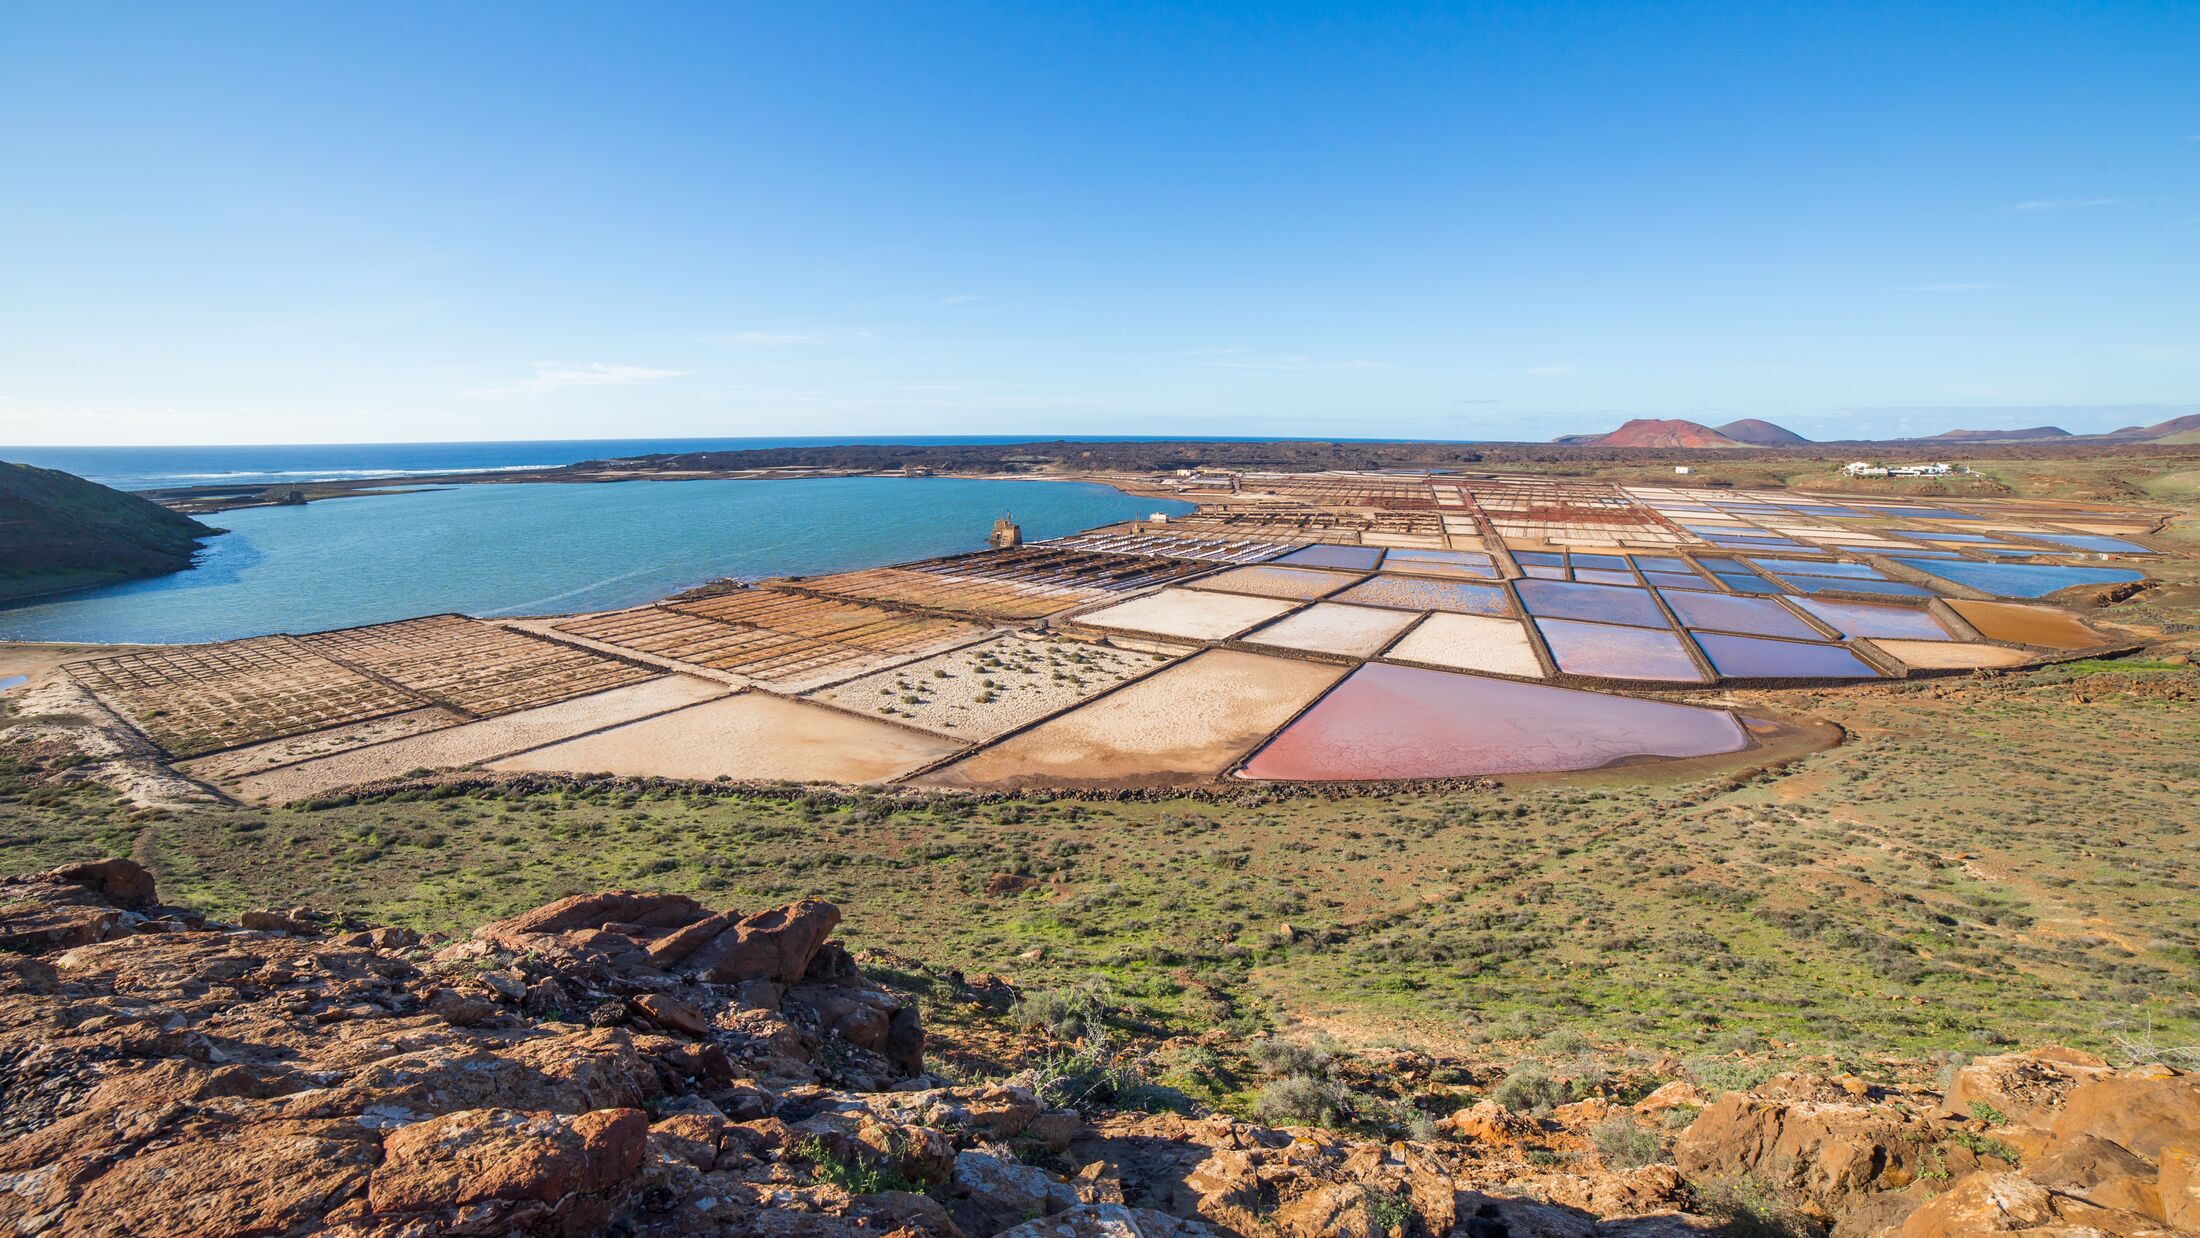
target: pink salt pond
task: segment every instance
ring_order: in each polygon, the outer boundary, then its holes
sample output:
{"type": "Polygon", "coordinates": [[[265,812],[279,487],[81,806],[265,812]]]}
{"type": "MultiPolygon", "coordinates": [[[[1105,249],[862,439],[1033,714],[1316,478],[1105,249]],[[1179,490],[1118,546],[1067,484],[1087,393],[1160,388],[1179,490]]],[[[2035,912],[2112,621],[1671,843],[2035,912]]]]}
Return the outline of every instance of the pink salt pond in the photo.
{"type": "Polygon", "coordinates": [[[1642,757],[1683,758],[1740,751],[1749,739],[1733,715],[1721,710],[1373,662],[1360,668],[1254,756],[1241,771],[1244,777],[1293,781],[1399,780],[1587,770],[1642,757]]]}
{"type": "Polygon", "coordinates": [[[1701,683],[1706,678],[1676,634],[1671,631],[1558,619],[1539,619],[1535,622],[1558,668],[1564,673],[1590,677],[1650,681],[1701,683]]]}

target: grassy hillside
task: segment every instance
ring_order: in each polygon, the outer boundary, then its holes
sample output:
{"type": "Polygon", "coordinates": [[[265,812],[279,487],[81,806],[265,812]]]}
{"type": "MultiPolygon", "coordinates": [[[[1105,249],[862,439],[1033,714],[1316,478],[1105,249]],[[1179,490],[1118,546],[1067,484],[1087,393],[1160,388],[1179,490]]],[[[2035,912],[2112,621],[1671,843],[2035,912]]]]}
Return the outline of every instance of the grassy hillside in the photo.
{"type": "Polygon", "coordinates": [[[220,531],[146,500],[63,472],[0,461],[0,602],[179,570],[189,566],[198,541],[220,531]]]}

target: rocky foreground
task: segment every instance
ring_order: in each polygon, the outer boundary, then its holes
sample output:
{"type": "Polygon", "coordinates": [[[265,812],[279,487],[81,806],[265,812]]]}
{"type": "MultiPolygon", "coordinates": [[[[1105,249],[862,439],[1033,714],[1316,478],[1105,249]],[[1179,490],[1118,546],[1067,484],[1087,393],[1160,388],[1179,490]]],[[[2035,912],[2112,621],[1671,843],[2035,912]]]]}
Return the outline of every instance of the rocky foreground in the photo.
{"type": "Polygon", "coordinates": [[[746,916],[673,895],[613,891],[572,897],[441,944],[397,928],[353,929],[301,912],[254,912],[232,927],[159,903],[153,877],[130,861],[108,860],[0,882],[0,1230],[21,1235],[952,1235],[1060,1238],[1211,1235],[1652,1235],[1775,1225],[1916,1238],[1983,1233],[2154,1235],[2200,1232],[2200,1077],[2159,1066],[2122,1070],[2065,1049],[1983,1059],[1957,1072],[1945,1091],[1882,1090],[1852,1077],[1790,1075],[1709,1101],[1680,1080],[1631,1105],[1593,1097],[1536,1117],[1484,1102],[1451,1115],[1441,1139],[1386,1144],[1212,1117],[1056,1109],[1016,1081],[949,1087],[924,1072],[924,1034],[915,1007],[867,979],[831,935],[839,912],[814,900],[746,916]],[[1591,1122],[1663,1129],[1701,1103],[1665,1161],[1625,1168],[1549,1155],[1591,1122]],[[1738,1212],[1718,1199],[1775,1201],[1738,1212]]]}

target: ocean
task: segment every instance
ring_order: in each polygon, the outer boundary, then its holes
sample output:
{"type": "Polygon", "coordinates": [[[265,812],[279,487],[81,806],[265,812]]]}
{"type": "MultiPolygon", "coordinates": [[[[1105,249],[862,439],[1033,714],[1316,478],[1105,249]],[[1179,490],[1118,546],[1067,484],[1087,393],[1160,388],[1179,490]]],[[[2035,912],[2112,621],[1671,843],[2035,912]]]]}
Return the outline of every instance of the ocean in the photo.
{"type": "MultiPolygon", "coordinates": [[[[277,485],[301,482],[535,469],[599,459],[666,453],[782,447],[862,444],[939,445],[1026,442],[1042,436],[765,437],[318,445],[109,447],[0,447],[0,460],[63,470],[118,489],[141,490],[223,484],[277,485]]],[[[1155,436],[1078,435],[1086,441],[1141,441],[1155,436]]],[[[1172,441],[1285,441],[1172,435],[1172,441]]]]}
{"type": "MultiPolygon", "coordinates": [[[[585,484],[460,485],[409,493],[333,499],[296,507],[238,509],[206,518],[231,532],[209,540],[192,570],[0,608],[0,639],[118,643],[195,642],[353,626],[440,612],[503,616],[609,609],[644,603],[713,579],[817,574],[981,549],[996,517],[1010,512],[1032,541],[1155,513],[1190,511],[1189,503],[1136,498],[1099,484],[958,478],[853,477],[791,480],[704,480],[585,484]]],[[[277,467],[275,460],[230,456],[231,467],[277,467]]],[[[604,455],[603,443],[590,443],[573,461],[604,455]]],[[[427,469],[458,467],[447,453],[427,469]]],[[[128,467],[152,477],[143,460],[128,467]]],[[[505,459],[485,450],[474,460],[505,459]]]]}

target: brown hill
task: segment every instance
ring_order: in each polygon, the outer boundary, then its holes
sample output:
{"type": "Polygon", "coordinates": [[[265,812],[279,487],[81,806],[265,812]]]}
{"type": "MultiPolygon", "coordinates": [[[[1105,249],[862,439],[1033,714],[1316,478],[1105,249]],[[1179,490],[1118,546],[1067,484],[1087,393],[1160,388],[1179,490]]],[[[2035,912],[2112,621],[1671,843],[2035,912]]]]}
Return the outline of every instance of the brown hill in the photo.
{"type": "Polygon", "coordinates": [[[1569,436],[1556,441],[1565,443],[1593,446],[1643,449],[1658,448],[1732,448],[1749,445],[1702,424],[1680,419],[1638,419],[1627,422],[1610,433],[1593,436],[1569,436]]]}
{"type": "Polygon", "coordinates": [[[2157,441],[2186,442],[2193,441],[2192,436],[2200,433],[2200,412],[2173,418],[2146,426],[2130,426],[2113,431],[2103,437],[2141,441],[2157,441]]]}
{"type": "Polygon", "coordinates": [[[1759,446],[1782,446],[1809,443],[1808,439],[1781,426],[1757,418],[1744,418],[1717,427],[1715,432],[1742,443],[1759,446]]]}
{"type": "Polygon", "coordinates": [[[147,500],[59,471],[0,461],[0,602],[180,570],[190,566],[200,540],[220,531],[147,500]]]}
{"type": "Polygon", "coordinates": [[[1982,430],[1964,429],[1951,430],[1914,441],[1935,442],[2014,442],[2044,440],[2075,437],[2067,431],[2053,425],[2020,429],[2001,430],[1987,429],[1982,430]]]}

